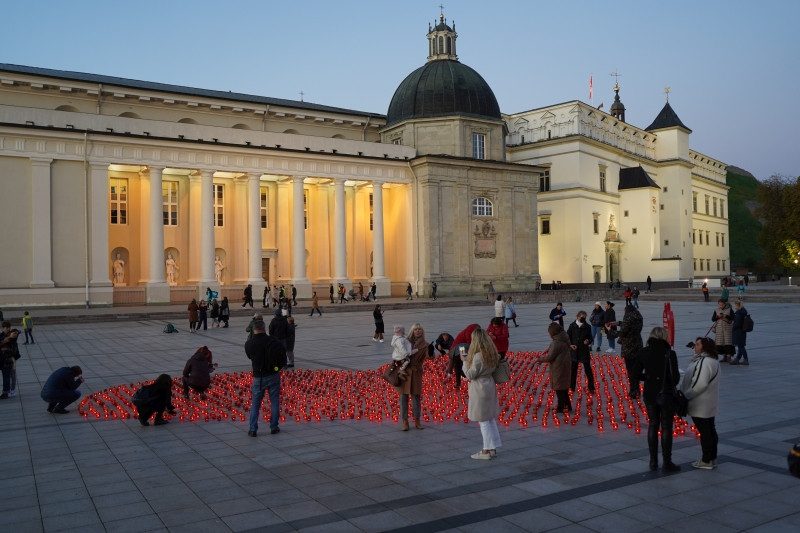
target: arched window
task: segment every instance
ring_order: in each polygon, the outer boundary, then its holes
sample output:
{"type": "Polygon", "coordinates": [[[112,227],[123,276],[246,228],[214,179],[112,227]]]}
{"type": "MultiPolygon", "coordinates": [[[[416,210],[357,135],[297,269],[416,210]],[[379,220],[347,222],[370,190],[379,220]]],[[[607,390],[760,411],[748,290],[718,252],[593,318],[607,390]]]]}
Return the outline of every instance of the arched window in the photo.
{"type": "Polygon", "coordinates": [[[124,112],[120,114],[119,117],[132,118],[133,118],[137,119],[141,117],[135,113],[131,112],[124,112]]]}
{"type": "Polygon", "coordinates": [[[471,208],[473,216],[493,216],[493,206],[492,202],[488,199],[484,197],[477,197],[472,200],[471,208]]]}
{"type": "Polygon", "coordinates": [[[75,107],[70,105],[61,105],[54,109],[58,111],[72,112],[76,112],[80,111],[75,107]]]}
{"type": "Polygon", "coordinates": [[[451,38],[449,35],[446,39],[446,53],[449,54],[451,53],[451,38]]]}

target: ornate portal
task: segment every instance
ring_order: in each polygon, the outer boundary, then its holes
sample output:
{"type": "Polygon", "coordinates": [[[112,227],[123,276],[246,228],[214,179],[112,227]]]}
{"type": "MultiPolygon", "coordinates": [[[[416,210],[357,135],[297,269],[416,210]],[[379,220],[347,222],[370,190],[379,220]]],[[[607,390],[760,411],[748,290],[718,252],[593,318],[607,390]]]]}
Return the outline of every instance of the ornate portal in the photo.
{"type": "Polygon", "coordinates": [[[496,240],[497,234],[494,225],[487,221],[485,221],[481,224],[476,224],[474,233],[475,243],[475,258],[496,258],[496,240]]]}

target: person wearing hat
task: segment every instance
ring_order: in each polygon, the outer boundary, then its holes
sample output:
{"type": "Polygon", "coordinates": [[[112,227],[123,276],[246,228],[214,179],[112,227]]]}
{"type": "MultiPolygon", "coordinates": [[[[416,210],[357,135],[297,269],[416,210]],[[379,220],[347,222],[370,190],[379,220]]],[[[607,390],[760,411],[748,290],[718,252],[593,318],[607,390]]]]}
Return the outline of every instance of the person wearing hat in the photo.
{"type": "Polygon", "coordinates": [[[594,303],[594,308],[591,313],[589,320],[589,323],[591,327],[592,338],[594,350],[598,352],[601,350],[602,344],[602,332],[605,321],[605,313],[600,302],[598,301],[594,303]]]}
{"type": "Polygon", "coordinates": [[[605,326],[604,326],[609,345],[609,349],[605,350],[607,354],[614,353],[616,346],[617,328],[616,315],[614,309],[614,303],[607,300],[604,314],[605,326]]]}

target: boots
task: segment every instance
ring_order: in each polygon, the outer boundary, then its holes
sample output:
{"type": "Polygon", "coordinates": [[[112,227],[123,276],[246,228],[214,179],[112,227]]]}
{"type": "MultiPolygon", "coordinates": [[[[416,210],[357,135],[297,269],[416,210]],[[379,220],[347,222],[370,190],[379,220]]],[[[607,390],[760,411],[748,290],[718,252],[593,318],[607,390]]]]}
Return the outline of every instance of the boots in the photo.
{"type": "Polygon", "coordinates": [[[421,422],[419,418],[415,418],[414,421],[414,427],[419,430],[425,429],[424,428],[421,424],[421,422]]]}
{"type": "Polygon", "coordinates": [[[652,472],[658,469],[658,425],[651,423],[648,429],[648,433],[647,438],[650,457],[649,467],[652,472]]]}
{"type": "Polygon", "coordinates": [[[656,471],[658,468],[658,454],[657,449],[654,453],[651,449],[650,454],[650,458],[649,467],[651,471],[656,471]]]}
{"type": "Polygon", "coordinates": [[[402,422],[401,432],[402,431],[409,431],[409,423],[407,419],[403,419],[402,422]]]}

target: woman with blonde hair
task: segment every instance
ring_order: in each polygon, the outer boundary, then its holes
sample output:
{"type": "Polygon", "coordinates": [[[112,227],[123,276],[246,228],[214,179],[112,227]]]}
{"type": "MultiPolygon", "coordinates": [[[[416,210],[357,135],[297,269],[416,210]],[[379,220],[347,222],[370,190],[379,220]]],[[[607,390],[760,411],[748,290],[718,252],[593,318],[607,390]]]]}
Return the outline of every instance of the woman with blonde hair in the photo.
{"type": "Polygon", "coordinates": [[[407,378],[397,389],[400,396],[400,406],[402,425],[402,431],[409,431],[408,412],[408,406],[409,396],[411,396],[414,425],[416,429],[424,429],[421,423],[421,404],[420,400],[423,382],[423,366],[425,358],[428,354],[428,344],[424,336],[424,330],[420,323],[415,323],[410,327],[407,339],[411,345],[410,362],[406,368],[407,378]]]}
{"type": "Polygon", "coordinates": [[[468,393],[469,397],[468,408],[468,419],[479,422],[483,440],[483,447],[481,451],[471,455],[473,459],[487,460],[496,457],[496,449],[502,445],[496,420],[499,413],[499,406],[493,374],[499,363],[499,355],[492,340],[482,328],[478,327],[472,333],[470,346],[467,354],[462,355],[464,373],[469,381],[468,393]]]}

